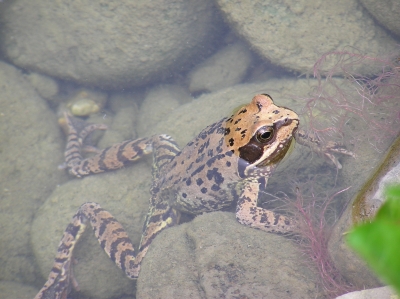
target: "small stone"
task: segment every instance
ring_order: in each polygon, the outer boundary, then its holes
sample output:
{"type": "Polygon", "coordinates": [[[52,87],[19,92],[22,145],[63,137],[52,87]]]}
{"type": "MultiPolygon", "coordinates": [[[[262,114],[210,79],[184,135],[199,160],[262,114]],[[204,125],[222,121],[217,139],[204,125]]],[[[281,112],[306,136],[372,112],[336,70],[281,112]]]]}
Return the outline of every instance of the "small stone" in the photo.
{"type": "Polygon", "coordinates": [[[103,108],[105,104],[108,96],[104,93],[91,90],[85,89],[80,91],[79,91],[67,105],[73,115],[78,116],[86,116],[97,113],[103,108]]]}

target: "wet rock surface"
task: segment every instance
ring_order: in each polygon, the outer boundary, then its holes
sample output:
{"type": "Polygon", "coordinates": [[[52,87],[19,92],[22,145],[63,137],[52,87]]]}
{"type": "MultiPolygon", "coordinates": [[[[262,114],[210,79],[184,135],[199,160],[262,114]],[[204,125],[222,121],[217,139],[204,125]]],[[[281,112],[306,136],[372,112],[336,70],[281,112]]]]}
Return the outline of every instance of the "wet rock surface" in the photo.
{"type": "Polygon", "coordinates": [[[62,144],[61,133],[56,124],[56,119],[46,105],[46,101],[41,98],[19,70],[10,65],[0,62],[0,170],[0,199],[1,203],[0,216],[1,239],[0,246],[0,279],[7,280],[23,281],[32,283],[36,280],[37,274],[30,247],[30,227],[36,210],[57,185],[65,179],[65,174],[57,169],[58,164],[62,161],[62,144]]]}
{"type": "Polygon", "coordinates": [[[25,285],[19,283],[8,281],[0,281],[0,299],[31,299],[36,295],[37,291],[37,289],[31,286],[25,285]]]}
{"type": "Polygon", "coordinates": [[[282,237],[243,226],[236,221],[233,213],[213,212],[196,217],[193,221],[165,231],[156,238],[143,262],[138,284],[137,298],[263,298],[314,298],[320,295],[316,282],[318,279],[301,258],[301,253],[296,249],[291,241],[282,237]]]}
{"type": "Polygon", "coordinates": [[[377,21],[399,37],[400,37],[400,25],[399,21],[400,15],[400,2],[396,0],[384,0],[377,2],[373,0],[360,0],[360,3],[367,9],[369,13],[375,17],[377,21]]]}
{"type": "Polygon", "coordinates": [[[242,42],[237,42],[228,45],[219,50],[219,51],[197,66],[189,73],[189,90],[192,92],[212,92],[241,83],[242,79],[245,77],[253,59],[252,53],[248,47],[248,45],[242,42]]]}
{"type": "Polygon", "coordinates": [[[139,2],[125,1],[111,2],[107,1],[93,2],[78,1],[58,3],[51,1],[18,0],[7,3],[0,12],[4,25],[1,46],[9,59],[19,66],[63,79],[75,81],[83,85],[97,86],[101,88],[118,88],[141,85],[152,82],[177,70],[189,68],[197,59],[209,55],[203,50],[216,42],[215,38],[224,30],[221,21],[214,8],[212,1],[165,1],[139,2]]]}
{"type": "MultiPolygon", "coordinates": [[[[90,201],[97,202],[121,222],[135,245],[139,243],[144,220],[149,204],[149,192],[151,180],[150,170],[144,161],[130,167],[113,172],[91,176],[81,179],[74,179],[56,189],[38,211],[32,226],[32,245],[42,276],[46,278],[50,272],[59,242],[67,225],[81,204],[90,201]]],[[[123,272],[112,262],[99,245],[89,224],[87,228],[73,255],[79,261],[74,267],[74,274],[79,284],[81,290],[79,296],[104,299],[135,293],[135,282],[127,278],[123,272]]]]}
{"type": "MultiPolygon", "coordinates": [[[[239,6],[236,1],[226,0],[217,0],[218,5],[227,21],[261,56],[275,64],[282,66],[288,69],[302,73],[309,73],[317,59],[324,53],[332,51],[353,51],[352,47],[363,53],[374,55],[393,53],[396,49],[396,41],[381,28],[377,27],[370,16],[356,0],[322,1],[293,0],[281,2],[263,0],[243,2],[239,6]]],[[[369,73],[372,69],[366,68],[360,68],[356,72],[369,73]]],[[[330,63],[327,68],[333,67],[330,63]]]]}

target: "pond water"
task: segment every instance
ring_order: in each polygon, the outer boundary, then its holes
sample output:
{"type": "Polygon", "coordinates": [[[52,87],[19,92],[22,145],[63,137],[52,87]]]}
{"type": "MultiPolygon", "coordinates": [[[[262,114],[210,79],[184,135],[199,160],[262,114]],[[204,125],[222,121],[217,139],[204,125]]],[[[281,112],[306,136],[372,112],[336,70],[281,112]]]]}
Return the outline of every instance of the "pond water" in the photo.
{"type": "MultiPolygon", "coordinates": [[[[90,228],[85,232],[74,253],[73,268],[80,290],[73,290],[67,298],[330,298],[349,290],[379,286],[379,281],[354,257],[339,252],[346,252],[342,234],[353,224],[354,214],[366,212],[352,210],[352,200],[379,166],[386,152],[399,133],[400,111],[399,39],[392,24],[381,25],[378,12],[368,12],[370,1],[284,1],[280,2],[263,0],[242,2],[225,0],[183,1],[91,1],[0,0],[1,35],[0,98],[0,298],[33,298],[43,285],[52,268],[58,245],[65,229],[80,206],[86,202],[97,202],[123,224],[134,244],[138,247],[149,204],[152,181],[152,155],[121,169],[78,179],[68,174],[64,162],[66,120],[62,113],[67,112],[87,122],[107,125],[107,130],[96,131],[88,137],[86,150],[102,149],[124,140],[167,134],[182,148],[207,126],[235,112],[258,94],[270,94],[276,105],[290,108],[300,116],[300,129],[308,132],[319,147],[311,149],[298,143],[273,173],[258,195],[258,206],[300,220],[295,236],[284,237],[241,226],[234,219],[235,206],[228,208],[229,214],[214,213],[197,217],[182,215],[182,225],[160,233],[143,264],[143,274],[137,282],[128,279],[103,252],[90,228]],[[332,269],[326,273],[319,265],[328,265],[332,269]],[[332,158],[331,148],[339,149],[332,158]],[[321,280],[320,273],[329,279],[321,280]]],[[[220,177],[226,179],[232,175],[225,168],[220,177]]],[[[239,185],[233,194],[240,194],[245,186],[239,185]]],[[[54,293],[44,298],[57,298],[54,293]]],[[[201,197],[201,192],[190,196],[201,197]]]]}

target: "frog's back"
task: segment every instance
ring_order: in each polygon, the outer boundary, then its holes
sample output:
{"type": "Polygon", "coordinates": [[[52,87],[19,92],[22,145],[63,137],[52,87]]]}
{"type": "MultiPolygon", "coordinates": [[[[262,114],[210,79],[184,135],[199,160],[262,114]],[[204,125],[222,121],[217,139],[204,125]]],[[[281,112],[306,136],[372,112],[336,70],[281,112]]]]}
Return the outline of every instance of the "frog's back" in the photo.
{"type": "Polygon", "coordinates": [[[233,186],[241,179],[237,171],[238,158],[226,144],[225,139],[227,117],[203,129],[194,140],[188,143],[172,161],[162,176],[160,183],[161,197],[168,200],[171,206],[192,214],[198,214],[209,211],[219,210],[224,208],[230,206],[235,199],[235,192],[233,186]]]}

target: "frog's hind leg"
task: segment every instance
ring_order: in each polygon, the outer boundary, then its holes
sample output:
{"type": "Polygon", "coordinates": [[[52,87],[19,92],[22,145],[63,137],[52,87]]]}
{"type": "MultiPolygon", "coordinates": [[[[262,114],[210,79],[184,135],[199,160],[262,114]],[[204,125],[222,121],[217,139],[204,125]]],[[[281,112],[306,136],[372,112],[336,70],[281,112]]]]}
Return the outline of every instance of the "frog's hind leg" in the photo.
{"type": "Polygon", "coordinates": [[[294,231],[296,225],[296,221],[274,212],[257,206],[258,195],[260,186],[260,183],[256,181],[247,181],[239,198],[236,209],[236,217],[239,222],[243,224],[266,231],[281,234],[288,234],[294,231]]]}
{"type": "Polygon", "coordinates": [[[74,285],[74,279],[72,275],[72,254],[76,244],[86,227],[87,222],[89,221],[101,246],[110,258],[118,267],[122,269],[129,278],[134,279],[138,277],[142,256],[136,257],[132,243],[123,227],[110,213],[105,210],[97,203],[85,203],[79,209],[66,229],[59,245],[54,263],[51,271],[45,284],[34,299],[65,299],[70,289],[70,284],[74,285]]]}
{"type": "Polygon", "coordinates": [[[92,132],[99,129],[103,130],[107,127],[103,125],[95,124],[87,124],[81,121],[75,119],[65,113],[66,123],[68,131],[68,136],[65,153],[65,162],[70,173],[78,177],[80,177],[94,173],[98,173],[121,168],[131,162],[138,160],[143,156],[152,152],[152,144],[155,137],[145,138],[141,138],[134,140],[128,140],[114,145],[99,152],[94,156],[84,159],[81,154],[84,139],[92,132]]]}
{"type": "Polygon", "coordinates": [[[162,187],[158,185],[160,176],[175,166],[173,160],[180,151],[179,147],[173,139],[168,135],[162,134],[164,135],[155,136],[153,140],[153,184],[150,191],[151,195],[150,202],[150,207],[143,227],[143,231],[138,253],[137,259],[142,259],[145,255],[151,243],[158,234],[163,230],[179,223],[180,216],[180,212],[172,208],[164,198],[162,198],[162,187]]]}
{"type": "Polygon", "coordinates": [[[179,154],[180,150],[178,146],[171,136],[164,134],[153,137],[153,167],[152,165],[153,182],[157,181],[161,172],[165,171],[174,166],[170,163],[175,157],[175,156],[179,154]]]}

